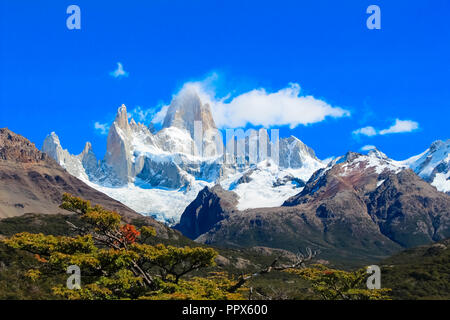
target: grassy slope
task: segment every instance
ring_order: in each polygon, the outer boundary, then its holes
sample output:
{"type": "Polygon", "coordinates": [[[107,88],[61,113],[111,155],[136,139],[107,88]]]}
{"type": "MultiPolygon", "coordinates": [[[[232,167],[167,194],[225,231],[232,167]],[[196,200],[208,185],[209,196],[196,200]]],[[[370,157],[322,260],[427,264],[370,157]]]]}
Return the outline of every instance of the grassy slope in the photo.
{"type": "MultiPolygon", "coordinates": [[[[393,289],[392,295],[394,299],[450,299],[450,238],[437,244],[418,247],[413,249],[406,250],[379,263],[382,269],[382,287],[393,289]]],[[[21,251],[12,249],[0,244],[0,299],[54,299],[51,293],[51,287],[58,283],[65,283],[67,277],[66,273],[56,277],[42,279],[35,283],[24,277],[24,272],[38,263],[31,254],[21,251]]],[[[70,215],[28,215],[0,220],[0,238],[24,231],[57,235],[73,235],[65,221],[68,220],[79,225],[80,222],[76,216],[70,215]]],[[[256,291],[264,295],[269,295],[274,298],[306,299],[310,297],[307,284],[293,275],[282,272],[274,272],[254,279],[250,284],[256,291]]],[[[204,275],[210,271],[222,270],[236,276],[258,270],[272,262],[277,253],[261,254],[251,249],[230,249],[216,248],[225,261],[217,266],[197,273],[197,275],[204,275]]],[[[185,237],[178,237],[171,239],[158,239],[154,241],[179,246],[201,246],[185,237]]],[[[263,298],[258,293],[254,293],[252,298],[263,298]]],[[[140,225],[137,220],[135,224],[140,225]]]]}
{"type": "MultiPolygon", "coordinates": [[[[22,251],[9,248],[0,243],[0,299],[56,299],[51,293],[51,288],[57,284],[65,283],[67,275],[63,273],[59,276],[50,278],[44,278],[34,283],[24,276],[24,272],[38,265],[32,254],[22,251]]],[[[8,237],[20,232],[42,233],[56,235],[75,235],[66,222],[67,220],[79,226],[81,222],[75,215],[59,215],[27,214],[19,217],[0,219],[0,238],[8,237]]],[[[221,263],[214,267],[191,274],[203,276],[212,271],[225,271],[236,277],[244,273],[255,272],[270,264],[279,254],[275,253],[261,254],[251,249],[233,249],[215,248],[223,258],[221,263]]],[[[273,275],[262,277],[252,284],[261,292],[272,294],[276,291],[281,291],[288,284],[291,289],[297,291],[306,285],[291,275],[279,272],[273,275]],[[270,278],[276,278],[276,281],[269,281],[270,278]]],[[[158,238],[153,240],[151,244],[161,243],[178,246],[204,246],[178,234],[168,239],[158,238]]],[[[134,225],[141,226],[143,221],[133,221],[134,225]]],[[[281,262],[288,260],[281,258],[281,262]]]]}
{"type": "Polygon", "coordinates": [[[435,244],[422,246],[404,251],[389,258],[383,261],[381,265],[382,271],[382,286],[392,288],[393,290],[392,295],[398,299],[450,299],[450,238],[435,244]]]}

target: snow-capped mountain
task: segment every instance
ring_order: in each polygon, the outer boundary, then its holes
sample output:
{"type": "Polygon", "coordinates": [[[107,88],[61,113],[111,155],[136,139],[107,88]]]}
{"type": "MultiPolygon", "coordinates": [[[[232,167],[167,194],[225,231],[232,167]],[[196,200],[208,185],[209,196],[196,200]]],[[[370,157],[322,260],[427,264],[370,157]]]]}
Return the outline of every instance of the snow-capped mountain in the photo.
{"type": "MultiPolygon", "coordinates": [[[[385,177],[391,174],[397,174],[408,167],[401,162],[396,161],[389,158],[383,153],[377,149],[373,149],[366,155],[353,152],[349,152],[343,156],[338,157],[328,163],[326,167],[315,172],[307,183],[307,185],[312,185],[314,189],[327,182],[320,180],[324,180],[330,170],[334,171],[335,176],[346,182],[349,186],[359,188],[370,188],[374,189],[379,187],[385,182],[385,177]],[[363,183],[359,183],[363,174],[365,177],[363,183]],[[372,183],[367,183],[367,177],[370,177],[372,183]]],[[[316,190],[301,190],[306,193],[314,194],[316,190]]],[[[292,201],[294,197],[287,201],[292,201]]],[[[336,189],[335,192],[340,191],[336,189]]]]}
{"type": "Polygon", "coordinates": [[[46,137],[43,144],[42,151],[46,153],[54,159],[70,173],[82,180],[89,180],[89,177],[94,175],[98,168],[98,162],[96,157],[92,150],[91,143],[87,142],[83,151],[78,155],[71,155],[67,150],[62,148],[59,138],[53,131],[51,134],[46,137]]]}
{"type": "Polygon", "coordinates": [[[445,141],[438,140],[432,143],[430,147],[422,153],[401,162],[403,164],[409,167],[421,177],[425,180],[429,182],[439,190],[450,194],[450,138],[445,141]]]}
{"type": "Polygon", "coordinates": [[[366,155],[351,152],[330,162],[327,167],[316,171],[299,193],[286,200],[283,205],[266,208],[240,210],[235,200],[234,193],[218,188],[205,188],[185,210],[176,228],[195,241],[211,245],[241,247],[258,245],[281,248],[293,251],[312,245],[320,248],[322,259],[331,259],[337,255],[357,260],[371,256],[376,261],[379,257],[401,249],[412,247],[450,237],[450,197],[430,185],[402,163],[391,159],[378,150],[373,150],[366,155]]]}
{"type": "MultiPolygon", "coordinates": [[[[119,107],[115,120],[109,130],[107,140],[107,151],[103,160],[98,161],[92,151],[91,145],[87,143],[84,151],[79,155],[70,155],[68,151],[63,149],[56,134],[52,133],[45,139],[42,150],[53,158],[71,174],[81,179],[93,187],[143,214],[171,223],[177,222],[185,208],[205,186],[221,185],[227,190],[232,190],[239,195],[238,205],[240,209],[281,205],[286,199],[299,192],[304,184],[315,171],[325,166],[315,155],[313,150],[293,136],[279,140],[278,148],[267,138],[267,150],[271,153],[279,150],[279,163],[266,157],[258,157],[257,162],[248,166],[224,160],[223,150],[228,150],[223,141],[221,132],[216,127],[209,105],[202,102],[198,94],[191,88],[185,88],[173,99],[168,109],[161,130],[155,132],[145,125],[130,119],[125,106],[119,107]],[[202,138],[200,145],[196,137],[200,130],[202,138]]],[[[247,152],[253,144],[249,143],[253,136],[245,138],[244,146],[247,152]]],[[[226,154],[226,159],[237,158],[237,147],[234,154],[226,154]]],[[[258,142],[256,146],[258,156],[260,146],[258,142]]]]}

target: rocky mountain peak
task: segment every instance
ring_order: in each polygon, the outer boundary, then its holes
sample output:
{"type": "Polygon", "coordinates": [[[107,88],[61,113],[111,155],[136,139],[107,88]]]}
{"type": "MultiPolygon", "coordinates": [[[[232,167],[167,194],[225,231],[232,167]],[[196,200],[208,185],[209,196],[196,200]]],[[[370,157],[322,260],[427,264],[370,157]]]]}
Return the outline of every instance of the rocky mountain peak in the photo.
{"type": "Polygon", "coordinates": [[[116,125],[123,130],[128,131],[129,131],[130,127],[128,120],[127,108],[126,107],[123,103],[122,106],[118,108],[117,114],[114,122],[115,122],[116,125]]]}
{"type": "Polygon", "coordinates": [[[51,132],[47,137],[49,140],[56,144],[60,145],[60,140],[58,136],[55,132],[51,132]]]}
{"type": "Polygon", "coordinates": [[[430,147],[425,152],[400,162],[407,166],[409,166],[414,172],[437,188],[440,191],[450,194],[450,138],[444,141],[438,140],[432,143],[430,147]]]}
{"type": "Polygon", "coordinates": [[[203,132],[212,129],[217,129],[213,119],[210,105],[207,103],[203,103],[198,93],[195,88],[187,87],[182,89],[178,95],[174,97],[169,107],[163,123],[163,128],[174,127],[181,129],[187,130],[193,138],[194,128],[194,121],[202,121],[203,132]]]}
{"type": "Polygon", "coordinates": [[[92,151],[92,146],[90,142],[86,142],[85,146],[82,152],[82,156],[90,153],[94,151],[92,151]]]}
{"type": "Polygon", "coordinates": [[[315,172],[307,183],[304,189],[298,194],[287,200],[284,204],[286,206],[293,206],[316,199],[323,199],[323,197],[330,197],[343,192],[366,192],[375,190],[388,176],[398,174],[406,168],[403,165],[389,158],[383,153],[377,150],[367,155],[354,152],[347,152],[347,154],[334,160],[324,169],[315,172]]]}
{"type": "Polygon", "coordinates": [[[45,139],[43,143],[42,150],[42,151],[54,159],[60,164],[64,157],[63,152],[58,135],[54,132],[51,132],[45,139]]]}
{"type": "Polygon", "coordinates": [[[279,144],[279,162],[281,167],[286,168],[295,168],[310,167],[316,169],[318,169],[324,165],[321,162],[316,156],[314,150],[306,145],[299,139],[293,136],[288,137],[280,139],[279,144]]]}
{"type": "Polygon", "coordinates": [[[369,156],[375,157],[381,159],[388,159],[387,155],[382,152],[376,148],[371,150],[368,153],[369,156]]]}
{"type": "Polygon", "coordinates": [[[341,160],[349,162],[354,160],[364,155],[361,154],[356,152],[350,151],[348,151],[345,155],[343,159],[341,160]]]}
{"type": "Polygon", "coordinates": [[[287,142],[292,146],[297,148],[304,153],[317,160],[318,160],[313,149],[309,147],[302,141],[296,137],[291,135],[291,136],[287,138],[287,142]]]}
{"type": "Polygon", "coordinates": [[[237,201],[238,196],[234,192],[225,190],[219,185],[215,185],[213,188],[206,187],[199,192],[195,200],[188,206],[187,206],[180,219],[180,223],[174,227],[180,231],[185,235],[193,239],[206,232],[218,222],[224,219],[236,209],[237,201]]]}
{"type": "Polygon", "coordinates": [[[11,131],[7,128],[0,128],[0,159],[5,160],[18,162],[25,163],[34,163],[49,159],[42,153],[35,147],[34,143],[32,143],[27,139],[11,131]]]}
{"type": "Polygon", "coordinates": [[[131,129],[128,120],[127,110],[125,105],[122,105],[118,110],[115,121],[111,126],[108,133],[107,142],[107,151],[104,159],[107,166],[112,169],[110,173],[114,175],[114,179],[118,179],[119,183],[124,184],[130,180],[131,168],[131,156],[130,151],[131,129]]]}
{"type": "MultiPolygon", "coordinates": [[[[121,203],[94,189],[75,177],[65,170],[46,154],[38,150],[33,143],[24,137],[5,128],[0,129],[0,175],[1,179],[0,188],[0,219],[28,214],[52,214],[69,213],[59,207],[63,193],[69,193],[103,206],[120,214],[124,221],[131,223],[135,219],[143,219],[156,229],[161,236],[167,237],[169,232],[173,234],[168,228],[148,217],[142,216],[121,203]]],[[[59,141],[56,134],[52,133],[47,138],[47,143],[59,141]]]]}
{"type": "Polygon", "coordinates": [[[430,153],[433,153],[440,149],[450,149],[450,139],[446,140],[445,142],[441,140],[434,141],[431,145],[429,149],[430,153]]]}
{"type": "Polygon", "coordinates": [[[87,141],[81,153],[77,155],[71,155],[67,149],[63,149],[58,136],[54,131],[45,138],[42,148],[42,152],[43,152],[52,158],[61,166],[74,176],[81,179],[87,180],[98,168],[98,162],[93,150],[90,142],[87,141]]]}

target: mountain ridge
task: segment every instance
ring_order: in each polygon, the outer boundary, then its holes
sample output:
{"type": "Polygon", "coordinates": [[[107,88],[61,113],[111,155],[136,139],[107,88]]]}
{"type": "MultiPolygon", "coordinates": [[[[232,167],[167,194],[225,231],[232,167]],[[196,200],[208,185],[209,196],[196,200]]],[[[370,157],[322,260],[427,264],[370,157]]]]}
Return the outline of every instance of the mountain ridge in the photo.
{"type": "Polygon", "coordinates": [[[172,232],[166,226],[148,217],[144,217],[121,203],[94,189],[69,173],[63,168],[51,157],[37,149],[34,144],[24,137],[13,132],[4,127],[0,131],[0,179],[2,183],[0,187],[0,218],[13,217],[29,213],[60,214],[69,214],[59,207],[63,193],[69,193],[118,212],[127,221],[143,219],[148,223],[156,228],[157,232],[163,237],[172,232]]]}
{"type": "MultiPolygon", "coordinates": [[[[329,164],[327,168],[316,171],[299,193],[285,201],[282,207],[249,209],[241,211],[236,208],[221,208],[226,212],[209,231],[197,236],[196,241],[211,245],[218,244],[235,247],[261,245],[295,251],[299,248],[307,246],[321,249],[323,259],[335,260],[344,258],[359,261],[374,262],[381,257],[385,257],[401,249],[440,240],[450,236],[450,197],[439,191],[416,175],[412,170],[378,152],[374,151],[367,155],[348,153],[329,164]]],[[[192,206],[183,213],[180,223],[184,220],[184,216],[192,216],[198,209],[192,206]]],[[[178,225],[178,229],[183,231],[183,225],[178,225]]],[[[199,220],[196,225],[202,225],[199,220]]],[[[202,206],[208,204],[200,202],[202,206]]]]}
{"type": "MultiPolygon", "coordinates": [[[[170,105],[161,130],[153,133],[148,127],[129,118],[125,105],[119,108],[115,119],[108,132],[107,151],[103,160],[99,160],[90,152],[76,156],[71,156],[64,152],[59,139],[52,133],[45,140],[42,151],[50,155],[71,173],[100,191],[109,195],[145,215],[149,215],[169,223],[177,223],[182,212],[205,186],[211,187],[219,183],[226,189],[232,189],[239,194],[242,208],[261,205],[253,201],[256,194],[248,196],[251,184],[259,183],[257,188],[263,188],[266,193],[262,205],[281,205],[286,198],[296,193],[299,184],[303,184],[313,172],[324,165],[315,155],[314,151],[296,137],[283,138],[279,140],[279,163],[274,166],[275,170],[260,170],[257,163],[241,165],[234,162],[229,163],[226,159],[233,156],[217,153],[226,147],[216,126],[209,105],[203,104],[197,94],[187,90],[176,96],[170,105]],[[193,136],[195,131],[191,121],[200,121],[203,132],[203,144],[199,149],[193,136]],[[251,181],[245,186],[236,183],[242,176],[253,174],[251,181]],[[176,198],[171,207],[167,206],[168,198],[176,198]],[[206,155],[200,156],[196,154],[198,150],[206,150],[206,155]],[[210,157],[210,150],[217,156],[210,157]]],[[[272,150],[277,150],[269,139],[267,133],[258,131],[265,136],[270,159],[272,150]]],[[[244,147],[249,153],[250,138],[246,136],[244,147]]],[[[255,143],[259,157],[259,143],[255,143]]],[[[85,148],[91,150],[92,145],[85,148]]],[[[258,139],[258,135],[251,137],[258,139]]]]}
{"type": "MultiPolygon", "coordinates": [[[[223,141],[221,132],[217,129],[209,104],[202,101],[200,93],[193,87],[186,86],[174,97],[169,105],[160,130],[155,132],[154,127],[138,123],[129,115],[125,104],[119,107],[114,121],[109,129],[107,139],[107,151],[103,159],[98,160],[88,143],[81,154],[72,156],[62,148],[60,139],[53,132],[45,140],[41,151],[50,155],[70,173],[82,180],[92,187],[112,197],[144,215],[148,215],[172,225],[178,222],[184,210],[196,197],[203,188],[220,184],[224,189],[235,192],[238,196],[238,210],[255,208],[280,206],[288,199],[297,194],[315,172],[326,168],[327,164],[316,157],[314,150],[294,136],[280,138],[277,143],[270,140],[267,131],[259,130],[247,135],[243,132],[236,131],[232,141],[223,141]],[[245,155],[238,154],[238,150],[244,151],[245,155]],[[204,138],[198,142],[198,134],[204,138]],[[255,156],[251,158],[252,151],[255,156]]],[[[435,142],[426,152],[418,156],[402,161],[389,160],[390,165],[404,168],[411,167],[423,178],[444,192],[450,193],[450,158],[444,142],[435,142]],[[437,161],[430,161],[427,152],[437,161]],[[425,163],[430,172],[424,173],[425,163]],[[422,165],[416,164],[421,161],[422,165]]],[[[387,159],[386,155],[378,150],[370,150],[369,155],[376,153],[378,159],[387,159]]],[[[350,153],[345,156],[336,158],[330,162],[335,163],[353,155],[350,153]]]]}

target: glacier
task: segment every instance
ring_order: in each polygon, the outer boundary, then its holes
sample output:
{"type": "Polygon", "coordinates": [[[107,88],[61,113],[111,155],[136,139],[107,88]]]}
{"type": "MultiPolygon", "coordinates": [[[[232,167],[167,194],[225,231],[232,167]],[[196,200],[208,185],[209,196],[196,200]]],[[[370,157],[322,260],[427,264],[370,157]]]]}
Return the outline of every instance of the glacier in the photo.
{"type": "MultiPolygon", "coordinates": [[[[329,161],[322,161],[316,157],[315,152],[296,137],[292,136],[279,139],[276,147],[269,139],[266,131],[259,131],[258,135],[266,135],[256,145],[249,142],[256,136],[248,135],[234,142],[237,150],[238,144],[248,152],[256,146],[258,156],[262,146],[271,152],[278,151],[277,161],[272,157],[259,157],[255,163],[250,163],[248,156],[242,164],[224,161],[223,150],[227,158],[238,158],[237,154],[228,155],[229,142],[224,143],[220,130],[216,127],[209,104],[203,102],[194,88],[185,88],[176,95],[169,106],[160,130],[156,131],[152,125],[147,126],[134,120],[128,113],[125,104],[118,108],[116,117],[109,129],[107,140],[107,152],[102,160],[97,159],[88,141],[80,154],[72,155],[63,148],[57,135],[53,132],[47,136],[43,144],[42,151],[48,154],[70,173],[96,189],[121,202],[141,214],[151,216],[170,225],[176,224],[187,205],[192,202],[205,186],[212,187],[218,183],[226,190],[231,190],[238,195],[238,210],[255,208],[280,206],[284,201],[300,192],[307,181],[318,171],[323,173],[345,157],[339,157],[329,161]],[[200,146],[195,139],[195,130],[201,130],[202,138],[200,146]],[[201,124],[200,129],[194,125],[196,121],[201,124]],[[199,149],[209,151],[199,155],[199,149]]],[[[364,160],[377,171],[392,170],[396,171],[410,168],[440,191],[450,193],[450,140],[434,142],[425,152],[403,161],[397,161],[390,159],[378,149],[372,150],[364,160]]]]}
{"type": "MultiPolygon", "coordinates": [[[[154,132],[153,128],[137,122],[129,116],[125,104],[118,108],[116,117],[109,129],[107,140],[107,150],[103,160],[97,160],[92,150],[92,144],[88,143],[80,155],[72,155],[62,147],[58,136],[53,132],[47,136],[43,144],[42,151],[48,154],[70,173],[94,188],[123,203],[141,214],[151,216],[170,225],[177,223],[186,206],[194,200],[200,190],[207,186],[211,187],[217,184],[238,194],[240,209],[275,206],[281,205],[287,198],[301,191],[304,184],[315,171],[326,166],[323,162],[316,157],[314,151],[294,136],[279,139],[279,163],[274,162],[270,159],[262,158],[253,164],[240,164],[224,161],[220,151],[225,149],[221,134],[215,125],[209,104],[202,102],[198,94],[190,88],[182,91],[172,100],[160,131],[154,132]],[[210,155],[197,155],[194,137],[194,121],[200,121],[203,135],[202,150],[209,150],[210,155]]],[[[247,152],[249,148],[249,136],[244,142],[247,152]]],[[[267,149],[272,150],[270,139],[267,149]]]]}

